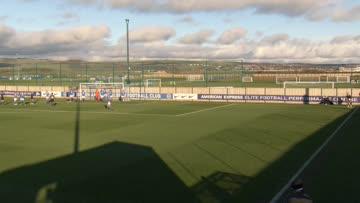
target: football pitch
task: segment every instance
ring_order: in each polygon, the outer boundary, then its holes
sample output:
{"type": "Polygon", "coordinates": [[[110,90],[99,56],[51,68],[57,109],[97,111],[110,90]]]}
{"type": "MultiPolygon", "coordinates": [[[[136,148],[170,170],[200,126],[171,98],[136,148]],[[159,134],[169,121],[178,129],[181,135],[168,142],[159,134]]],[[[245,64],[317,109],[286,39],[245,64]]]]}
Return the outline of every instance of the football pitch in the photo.
{"type": "MultiPolygon", "coordinates": [[[[342,106],[296,105],[274,104],[242,104],[179,102],[137,101],[138,102],[118,103],[114,102],[112,111],[106,110],[103,104],[94,102],[76,103],[59,102],[56,106],[49,106],[41,102],[31,106],[0,105],[0,202],[24,203],[23,202],[183,202],[268,202],[290,179],[314,152],[338,127],[351,112],[342,106]]],[[[327,190],[322,189],[325,184],[317,184],[331,174],[337,174],[336,167],[343,176],[346,171],[338,165],[344,163],[342,155],[348,159],[352,153],[337,153],[333,143],[331,149],[324,152],[336,154],[338,160],[336,165],[321,157],[315,163],[323,162],[332,168],[319,177],[315,175],[324,165],[311,165],[304,175],[305,183],[308,176],[313,181],[309,193],[318,198],[326,199],[327,190]]],[[[355,140],[360,141],[355,135],[360,121],[359,110],[339,133],[346,132],[352,139],[338,141],[343,152],[349,143],[354,153],[359,151],[355,140]]],[[[360,165],[353,163],[354,167],[351,171],[352,175],[360,165]]]]}

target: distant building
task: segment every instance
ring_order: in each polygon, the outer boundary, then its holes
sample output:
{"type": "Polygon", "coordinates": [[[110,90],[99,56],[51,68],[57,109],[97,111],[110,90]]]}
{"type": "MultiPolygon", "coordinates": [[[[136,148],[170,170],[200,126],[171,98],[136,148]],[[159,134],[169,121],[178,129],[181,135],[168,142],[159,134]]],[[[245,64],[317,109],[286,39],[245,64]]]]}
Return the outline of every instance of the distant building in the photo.
{"type": "Polygon", "coordinates": [[[360,72],[360,67],[353,67],[355,68],[347,67],[339,67],[339,71],[342,72],[360,72]]]}

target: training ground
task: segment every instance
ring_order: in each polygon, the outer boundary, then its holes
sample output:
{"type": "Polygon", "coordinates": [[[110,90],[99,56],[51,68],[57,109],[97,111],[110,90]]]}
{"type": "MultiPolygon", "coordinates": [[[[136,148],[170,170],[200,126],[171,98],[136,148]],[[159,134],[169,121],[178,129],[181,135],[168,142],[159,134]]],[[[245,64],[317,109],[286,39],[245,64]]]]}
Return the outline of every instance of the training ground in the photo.
{"type": "Polygon", "coordinates": [[[297,172],[305,180],[307,192],[318,202],[359,202],[358,190],[360,165],[359,157],[360,151],[360,135],[359,131],[360,111],[356,110],[351,111],[342,106],[298,105],[280,104],[249,104],[170,102],[148,101],[121,103],[114,102],[112,111],[107,111],[101,103],[89,102],[80,104],[60,102],[55,106],[49,106],[41,101],[34,106],[26,106],[0,105],[0,203],[55,202],[95,202],[99,203],[116,202],[249,202],[269,202],[289,181],[297,172]],[[303,170],[298,171],[331,134],[335,134],[319,154],[303,170]]]}

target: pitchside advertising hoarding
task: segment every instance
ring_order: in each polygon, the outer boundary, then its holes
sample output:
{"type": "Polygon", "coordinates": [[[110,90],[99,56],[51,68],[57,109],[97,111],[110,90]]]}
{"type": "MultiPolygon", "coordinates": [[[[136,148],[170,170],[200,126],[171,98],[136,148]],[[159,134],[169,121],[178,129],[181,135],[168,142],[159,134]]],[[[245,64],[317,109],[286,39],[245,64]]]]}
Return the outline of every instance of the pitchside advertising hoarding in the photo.
{"type": "MultiPolygon", "coordinates": [[[[293,96],[271,95],[246,95],[228,94],[230,95],[224,94],[198,94],[198,100],[203,101],[236,101],[266,101],[270,102],[272,101],[277,102],[281,101],[286,102],[303,102],[320,103],[320,101],[325,97],[319,96],[293,96]]],[[[335,103],[345,103],[346,99],[346,97],[328,97],[329,99],[335,103]]],[[[353,97],[352,99],[353,103],[357,103],[360,104],[360,97],[353,97]]]]}
{"type": "MultiPolygon", "coordinates": [[[[272,102],[276,103],[280,102],[289,103],[311,103],[315,104],[320,102],[324,97],[320,96],[294,96],[272,95],[252,95],[230,94],[201,94],[179,93],[172,94],[160,93],[122,93],[121,96],[128,99],[133,100],[165,100],[188,101],[217,101],[244,102],[246,101],[261,102],[261,101],[270,103],[272,102]]],[[[2,91],[6,97],[12,97],[16,93],[23,93],[27,97],[34,93],[35,93],[35,96],[42,97],[46,97],[47,94],[53,93],[55,97],[59,98],[68,96],[70,92],[43,91],[45,92],[17,91],[2,91]]],[[[342,97],[330,96],[326,97],[335,104],[346,104],[347,97],[342,97]]],[[[352,97],[353,104],[360,104],[360,97],[352,97]]]]}
{"type": "Polygon", "coordinates": [[[65,94],[63,92],[51,91],[44,91],[46,92],[41,92],[41,96],[44,97],[46,97],[52,94],[56,97],[59,98],[60,98],[65,94]]]}
{"type": "Polygon", "coordinates": [[[189,94],[179,93],[175,93],[177,94],[173,94],[173,98],[174,100],[185,101],[194,101],[198,99],[198,98],[197,94],[189,94]]]}
{"type": "Polygon", "coordinates": [[[36,92],[30,91],[0,91],[0,93],[4,93],[4,96],[8,97],[12,97],[16,94],[19,94],[20,93],[25,95],[23,96],[30,97],[31,95],[32,94],[37,97],[40,97],[41,96],[41,92],[34,91],[36,92]]]}
{"type": "Polygon", "coordinates": [[[169,94],[153,93],[125,93],[121,96],[130,99],[138,99],[155,100],[173,100],[173,94],[169,94]]]}

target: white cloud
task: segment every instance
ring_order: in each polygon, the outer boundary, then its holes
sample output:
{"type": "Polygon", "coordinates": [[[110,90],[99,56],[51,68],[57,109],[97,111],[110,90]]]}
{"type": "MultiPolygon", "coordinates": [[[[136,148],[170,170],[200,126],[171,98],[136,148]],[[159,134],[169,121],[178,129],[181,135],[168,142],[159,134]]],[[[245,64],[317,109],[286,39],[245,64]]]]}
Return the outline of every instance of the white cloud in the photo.
{"type": "Polygon", "coordinates": [[[136,43],[143,43],[161,41],[166,41],[175,36],[176,32],[173,28],[169,27],[157,26],[153,26],[151,27],[144,27],[140,28],[130,31],[129,36],[131,42],[136,43]]]}
{"type": "MultiPolygon", "coordinates": [[[[76,22],[80,21],[80,16],[78,14],[71,12],[65,12],[60,15],[61,20],[56,24],[60,25],[64,25],[72,22],[76,22]]],[[[54,16],[57,17],[59,16],[54,16]]]]}
{"type": "Polygon", "coordinates": [[[3,21],[7,20],[8,18],[8,16],[0,16],[0,22],[3,21]]]}
{"type": "Polygon", "coordinates": [[[236,42],[242,38],[244,38],[246,36],[247,32],[245,29],[241,28],[234,28],[229,30],[228,30],[222,33],[223,34],[219,37],[218,42],[222,44],[231,44],[236,42]]]}
{"type": "Polygon", "coordinates": [[[63,19],[70,20],[78,20],[80,18],[78,14],[71,12],[66,12],[61,15],[61,16],[63,19]]]}
{"type": "MultiPolygon", "coordinates": [[[[147,13],[151,12],[174,13],[212,12],[238,12],[244,10],[251,10],[258,14],[277,14],[290,17],[303,17],[306,19],[314,21],[325,20],[331,20],[335,22],[343,22],[360,21],[360,5],[359,3],[350,8],[345,8],[346,1],[342,0],[271,0],[221,0],[223,1],[215,0],[55,0],[61,3],[66,2],[72,4],[86,6],[96,6],[100,8],[105,8],[126,10],[138,12],[143,12],[147,13]]],[[[20,1],[37,1],[35,0],[17,0],[20,1]]]]}
{"type": "Polygon", "coordinates": [[[275,44],[264,43],[260,42],[254,49],[252,53],[252,58],[266,60],[266,59],[298,61],[311,61],[315,62],[320,61],[338,61],[338,62],[350,60],[360,62],[360,41],[357,41],[357,37],[350,37],[337,37],[330,41],[326,42],[316,42],[308,40],[302,39],[296,39],[276,40],[275,44]],[[341,38],[345,38],[348,40],[338,40],[341,38]]]}
{"type": "Polygon", "coordinates": [[[0,46],[1,48],[4,43],[5,43],[15,34],[15,30],[12,28],[3,24],[0,24],[0,46]]]}
{"type": "Polygon", "coordinates": [[[110,36],[110,29],[106,26],[101,26],[89,27],[79,27],[61,31],[57,30],[48,30],[37,32],[26,32],[18,33],[10,39],[8,43],[9,47],[27,47],[47,45],[75,45],[79,44],[92,43],[98,41],[96,40],[101,40],[110,36]]]}
{"type": "Polygon", "coordinates": [[[344,1],[340,0],[275,0],[271,1],[267,0],[198,0],[67,0],[66,2],[72,4],[88,6],[93,5],[104,8],[128,10],[138,12],[152,12],[175,13],[211,12],[238,12],[244,10],[251,10],[259,14],[277,14],[292,17],[304,17],[310,20],[320,20],[329,19],[336,22],[345,21],[356,21],[360,20],[359,13],[359,9],[360,5],[356,5],[349,9],[344,9],[344,1]]]}
{"type": "Polygon", "coordinates": [[[205,29],[207,30],[202,30],[194,33],[188,34],[184,36],[179,39],[179,42],[183,44],[196,44],[200,45],[205,43],[208,42],[209,42],[210,38],[213,36],[214,32],[215,31],[211,30],[205,29]]]}
{"type": "Polygon", "coordinates": [[[106,40],[110,35],[110,29],[106,26],[87,26],[79,27],[63,30],[48,30],[32,32],[19,32],[5,25],[0,25],[0,47],[0,55],[11,55],[15,53],[32,56],[38,54],[48,54],[60,52],[65,52],[80,51],[84,53],[89,49],[98,46],[106,46],[106,40]]]}
{"type": "Polygon", "coordinates": [[[193,17],[191,16],[185,16],[181,18],[180,17],[179,22],[190,24],[195,24],[195,21],[193,17]]]}
{"type": "Polygon", "coordinates": [[[344,22],[359,21],[360,19],[360,5],[356,6],[355,6],[352,8],[347,10],[345,9],[339,9],[334,11],[331,18],[332,18],[333,21],[340,22],[344,22]]]}
{"type": "Polygon", "coordinates": [[[261,43],[266,44],[274,45],[283,41],[286,41],[290,39],[288,38],[290,38],[288,34],[276,34],[269,36],[265,36],[261,41],[261,43]]]}
{"type": "MultiPolygon", "coordinates": [[[[347,62],[360,63],[360,35],[339,36],[327,41],[317,41],[306,39],[293,38],[286,34],[277,34],[265,36],[259,40],[251,40],[244,38],[241,40],[236,40],[236,43],[220,44],[216,41],[210,41],[213,31],[211,30],[204,30],[184,36],[180,42],[171,42],[167,41],[170,37],[175,35],[171,28],[165,29],[168,32],[163,32],[158,29],[140,28],[134,33],[139,33],[135,38],[135,43],[131,43],[131,48],[130,57],[137,59],[164,59],[168,58],[179,59],[225,59],[255,61],[262,62],[266,61],[273,62],[297,62],[342,63],[347,62]],[[150,37],[144,37],[143,33],[148,33],[150,37]]],[[[48,30],[33,32],[28,32],[18,31],[11,27],[0,23],[0,57],[14,57],[17,52],[20,56],[59,59],[111,60],[125,59],[126,54],[126,44],[124,40],[120,40],[116,45],[109,44],[107,40],[110,35],[110,29],[106,26],[86,26],[68,29],[48,30]]],[[[234,40],[238,38],[228,37],[234,40]]]]}

